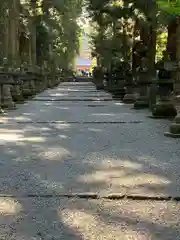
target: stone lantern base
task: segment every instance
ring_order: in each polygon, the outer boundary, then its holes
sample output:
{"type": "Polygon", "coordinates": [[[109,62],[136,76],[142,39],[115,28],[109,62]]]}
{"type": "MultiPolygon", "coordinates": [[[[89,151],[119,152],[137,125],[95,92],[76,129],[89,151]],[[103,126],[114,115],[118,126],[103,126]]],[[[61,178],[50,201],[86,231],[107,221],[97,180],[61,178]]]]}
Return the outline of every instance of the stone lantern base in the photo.
{"type": "Polygon", "coordinates": [[[48,81],[47,79],[48,85],[47,83],[48,87],[49,88],[53,88],[54,86],[52,76],[48,76],[48,81]]]}
{"type": "Polygon", "coordinates": [[[96,89],[99,90],[104,90],[104,85],[102,84],[96,84],[96,89]]]}
{"type": "Polygon", "coordinates": [[[47,89],[48,87],[47,81],[45,79],[42,83],[42,89],[43,91],[47,89]]]}
{"type": "Polygon", "coordinates": [[[11,94],[12,92],[12,97],[15,102],[22,103],[24,102],[24,99],[22,94],[22,90],[20,85],[14,85],[12,88],[11,94]]]}
{"type": "Polygon", "coordinates": [[[170,129],[170,131],[169,132],[165,132],[165,134],[163,135],[170,137],[176,138],[180,138],[180,114],[178,114],[175,119],[175,121],[171,124],[170,129]]]}
{"type": "Polygon", "coordinates": [[[30,82],[26,80],[23,82],[22,92],[24,97],[27,98],[33,95],[32,90],[30,84],[30,82]]]}
{"type": "Polygon", "coordinates": [[[1,107],[7,109],[13,109],[17,108],[15,106],[15,104],[12,98],[11,91],[12,86],[10,85],[2,85],[1,88],[1,107]]]}
{"type": "Polygon", "coordinates": [[[153,116],[151,117],[158,118],[173,118],[177,115],[177,111],[173,104],[169,101],[159,101],[158,103],[153,106],[152,113],[153,116]]]}
{"type": "Polygon", "coordinates": [[[120,88],[118,89],[112,93],[112,97],[115,99],[119,99],[123,100],[123,99],[125,95],[125,89],[124,88],[120,88]]]}
{"type": "Polygon", "coordinates": [[[121,83],[109,85],[106,87],[106,90],[111,93],[113,98],[117,99],[118,98],[123,99],[126,93],[125,90],[124,86],[124,82],[121,83]]]}
{"type": "Polygon", "coordinates": [[[133,93],[133,88],[131,87],[127,87],[126,90],[126,94],[124,95],[123,102],[126,103],[134,103],[136,100],[136,95],[137,94],[133,93]]]}
{"type": "Polygon", "coordinates": [[[148,91],[148,87],[150,83],[148,80],[147,76],[146,78],[146,74],[145,72],[143,73],[139,72],[140,76],[137,87],[138,87],[137,92],[138,90],[138,95],[139,95],[135,103],[134,104],[134,109],[142,109],[149,108],[149,100],[148,91]]]}
{"type": "Polygon", "coordinates": [[[123,102],[126,103],[130,103],[130,104],[135,102],[136,99],[135,94],[132,93],[130,94],[131,93],[127,94],[129,93],[125,94],[124,99],[123,97],[123,102]]]}
{"type": "Polygon", "coordinates": [[[35,81],[33,78],[30,82],[30,87],[29,85],[31,92],[32,95],[36,94],[36,88],[35,81]]]}
{"type": "Polygon", "coordinates": [[[134,104],[134,109],[142,109],[150,107],[149,106],[149,100],[147,96],[140,96],[134,104]]]}
{"type": "Polygon", "coordinates": [[[2,96],[1,92],[3,91],[0,91],[0,113],[4,113],[3,109],[1,108],[2,106],[1,102],[2,100],[2,96]]]}
{"type": "Polygon", "coordinates": [[[134,93],[133,84],[131,83],[132,84],[128,84],[126,87],[126,94],[124,95],[123,102],[126,103],[134,103],[136,100],[136,94],[134,93]]]}
{"type": "Polygon", "coordinates": [[[60,83],[60,77],[58,76],[56,76],[55,86],[57,87],[60,83]]]}
{"type": "Polygon", "coordinates": [[[104,88],[103,80],[101,79],[94,79],[93,83],[94,83],[97,90],[103,90],[104,88]]]}

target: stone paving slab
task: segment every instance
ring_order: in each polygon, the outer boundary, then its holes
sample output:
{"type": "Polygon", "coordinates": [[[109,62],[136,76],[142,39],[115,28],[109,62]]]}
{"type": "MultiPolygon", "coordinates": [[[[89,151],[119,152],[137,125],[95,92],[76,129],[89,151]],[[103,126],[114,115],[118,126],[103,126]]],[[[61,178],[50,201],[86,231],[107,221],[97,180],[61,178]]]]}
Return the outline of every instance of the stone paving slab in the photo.
{"type": "MultiPolygon", "coordinates": [[[[61,239],[65,240],[96,239],[159,239],[179,239],[179,203],[170,201],[146,201],[114,200],[110,201],[101,198],[111,194],[134,196],[161,196],[170,197],[180,196],[180,169],[179,160],[180,156],[179,139],[172,139],[164,136],[164,132],[168,130],[170,124],[170,120],[155,120],[146,117],[151,113],[147,110],[137,111],[132,109],[132,105],[125,105],[118,101],[100,102],[86,101],[82,102],[68,101],[61,102],[45,101],[30,101],[22,105],[18,105],[17,109],[1,116],[0,124],[0,240],[44,240],[61,239]],[[72,195],[77,193],[82,194],[97,193],[101,199],[92,200],[88,199],[72,199],[64,198],[63,195],[68,194],[72,195]],[[12,198],[7,196],[12,194],[12,198]],[[60,197],[51,197],[56,195],[60,197]]],[[[85,86],[66,83],[55,89],[50,89],[38,95],[40,98],[50,96],[54,94],[56,99],[60,97],[55,94],[65,94],[64,88],[77,91],[78,95],[71,93],[73,97],[85,99],[90,94],[82,91],[95,91],[95,87],[89,83],[85,86]]]]}
{"type": "MultiPolygon", "coordinates": [[[[149,121],[147,117],[151,113],[147,111],[136,111],[132,109],[131,110],[132,106],[128,106],[118,101],[105,102],[101,101],[86,101],[76,102],[70,101],[66,102],[40,101],[31,101],[25,104],[17,107],[19,108],[15,111],[8,112],[6,115],[2,115],[1,120],[2,121],[14,122],[19,121],[23,122],[30,121],[41,121],[39,122],[46,121],[71,121],[69,122],[78,121],[92,122],[97,121],[115,122],[122,121],[149,121]]],[[[151,120],[152,125],[155,120],[151,120]]]]}
{"type": "Polygon", "coordinates": [[[94,88],[89,89],[91,90],[83,88],[65,87],[61,86],[61,87],[56,88],[56,92],[54,89],[48,89],[43,92],[41,92],[41,93],[37,95],[40,96],[50,95],[65,94],[71,94],[69,93],[75,94],[79,94],[81,93],[91,95],[91,94],[95,94],[100,95],[98,94],[105,95],[109,95],[111,94],[102,90],[97,90],[94,88]]]}
{"type": "Polygon", "coordinates": [[[173,202],[160,202],[138,201],[120,201],[69,199],[65,198],[31,198],[27,199],[19,198],[15,199],[9,198],[0,198],[0,207],[1,211],[0,220],[0,239],[3,240],[53,240],[99,240],[103,239],[112,240],[127,240],[131,239],[146,240],[152,239],[155,240],[179,240],[180,236],[180,223],[179,218],[180,204],[173,202]]]}
{"type": "Polygon", "coordinates": [[[37,95],[34,99],[38,99],[50,97],[57,98],[65,98],[80,97],[82,98],[87,97],[85,98],[94,97],[105,97],[112,98],[110,94],[102,91],[101,92],[93,91],[85,91],[83,90],[79,91],[75,91],[75,88],[74,91],[66,91],[62,89],[59,89],[55,92],[49,91],[41,93],[42,94],[37,95]]]}
{"type": "Polygon", "coordinates": [[[46,91],[36,96],[35,97],[34,99],[52,98],[55,99],[65,99],[69,98],[71,99],[76,98],[80,98],[84,99],[89,98],[95,98],[99,97],[103,99],[104,98],[108,99],[112,99],[112,96],[110,94],[103,91],[99,91],[99,92],[91,90],[92,91],[88,90],[84,91],[83,89],[78,91],[79,90],[74,89],[74,91],[68,91],[64,89],[59,88],[55,91],[46,91]]]}
{"type": "Polygon", "coordinates": [[[179,159],[180,153],[179,144],[179,140],[166,138],[163,134],[163,128],[160,121],[155,128],[144,123],[134,125],[130,124],[70,124],[52,123],[36,124],[32,123],[26,124],[0,125],[0,149],[1,153],[0,170],[0,194],[55,194],[78,193],[90,192],[105,195],[114,193],[131,195],[135,194],[149,196],[179,196],[180,189],[179,166],[179,159]]]}

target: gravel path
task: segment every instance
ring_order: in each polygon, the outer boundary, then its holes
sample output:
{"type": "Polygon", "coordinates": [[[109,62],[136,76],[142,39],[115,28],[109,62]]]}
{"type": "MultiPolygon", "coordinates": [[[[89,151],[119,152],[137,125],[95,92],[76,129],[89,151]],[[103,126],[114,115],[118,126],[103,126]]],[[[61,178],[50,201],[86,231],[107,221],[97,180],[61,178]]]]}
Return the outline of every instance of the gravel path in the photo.
{"type": "Polygon", "coordinates": [[[180,202],[166,200],[167,197],[180,197],[180,140],[165,137],[164,132],[168,130],[171,121],[165,120],[154,120],[147,117],[151,113],[147,110],[137,111],[133,109],[131,105],[125,105],[119,101],[113,101],[108,93],[101,91],[96,91],[92,83],[62,83],[59,87],[45,91],[23,105],[19,105],[17,109],[1,116],[0,135],[0,240],[58,240],[105,239],[109,240],[150,239],[166,240],[173,239],[180,239],[180,202]],[[127,199],[120,199],[123,195],[132,196],[144,196],[140,201],[136,197],[127,199]],[[106,198],[112,195],[116,195],[116,199],[110,200],[106,198]],[[91,199],[94,194],[98,195],[98,199],[91,199]],[[149,201],[147,197],[155,197],[149,201]],[[162,200],[154,199],[162,196],[162,200]],[[76,193],[80,197],[75,197],[76,193]]]}

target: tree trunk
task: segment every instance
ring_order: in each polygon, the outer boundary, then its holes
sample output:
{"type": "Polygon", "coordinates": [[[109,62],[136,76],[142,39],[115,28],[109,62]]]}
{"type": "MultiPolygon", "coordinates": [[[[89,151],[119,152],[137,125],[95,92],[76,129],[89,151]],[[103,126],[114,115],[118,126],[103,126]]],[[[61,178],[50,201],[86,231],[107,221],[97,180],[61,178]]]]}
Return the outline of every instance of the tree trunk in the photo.
{"type": "Polygon", "coordinates": [[[170,21],[168,25],[168,37],[167,42],[166,49],[169,54],[171,60],[174,61],[176,60],[176,35],[177,23],[176,19],[174,19],[170,21]]]}
{"type": "Polygon", "coordinates": [[[9,62],[10,64],[15,66],[16,65],[18,64],[19,58],[19,36],[18,32],[19,24],[19,11],[20,1],[18,0],[12,0],[11,4],[9,8],[9,26],[8,31],[9,29],[8,38],[8,46],[9,52],[8,50],[9,62]]]}
{"type": "Polygon", "coordinates": [[[29,60],[31,65],[32,65],[33,69],[35,68],[37,60],[36,53],[36,1],[32,0],[34,1],[31,0],[31,4],[33,11],[33,17],[30,17],[29,19],[30,35],[30,44],[31,56],[29,56],[29,60]]]}
{"type": "Polygon", "coordinates": [[[148,50],[149,55],[148,53],[148,57],[149,63],[148,61],[149,67],[149,73],[151,74],[152,72],[152,75],[155,69],[155,65],[156,49],[156,25],[152,24],[150,28],[150,32],[148,46],[149,46],[148,48],[149,52],[148,50]]]}
{"type": "Polygon", "coordinates": [[[179,71],[180,67],[180,17],[178,17],[176,23],[177,23],[176,34],[176,60],[178,64],[179,67],[176,73],[175,79],[174,90],[175,94],[180,94],[180,69],[179,71]]]}
{"type": "Polygon", "coordinates": [[[2,62],[5,52],[5,31],[6,27],[5,29],[6,16],[5,11],[7,7],[5,3],[1,3],[0,10],[0,30],[1,28],[0,35],[0,64],[2,64],[2,62]]]}
{"type": "Polygon", "coordinates": [[[136,68],[137,68],[139,63],[139,59],[136,53],[136,45],[137,47],[136,41],[136,37],[138,34],[138,24],[136,20],[133,27],[133,40],[132,55],[132,70],[134,77],[136,74],[136,68]]]}

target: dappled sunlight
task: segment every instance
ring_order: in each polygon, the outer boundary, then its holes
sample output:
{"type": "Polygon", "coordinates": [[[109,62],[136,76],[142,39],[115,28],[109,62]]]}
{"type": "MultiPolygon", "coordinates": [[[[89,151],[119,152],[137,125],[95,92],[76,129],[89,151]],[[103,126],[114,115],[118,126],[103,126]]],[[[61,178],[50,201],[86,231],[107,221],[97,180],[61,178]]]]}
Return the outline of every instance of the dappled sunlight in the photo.
{"type": "Polygon", "coordinates": [[[79,176],[77,179],[78,182],[86,182],[87,184],[90,183],[95,183],[102,182],[106,187],[106,183],[108,185],[112,183],[112,179],[115,178],[116,178],[117,181],[117,178],[122,179],[122,177],[126,175],[126,172],[122,170],[123,171],[117,170],[112,170],[112,172],[109,168],[109,171],[96,171],[91,174],[84,174],[83,176],[79,176]]]}
{"type": "Polygon", "coordinates": [[[46,142],[46,139],[42,137],[25,137],[21,139],[20,140],[20,141],[33,142],[35,143],[46,142]]]}
{"type": "Polygon", "coordinates": [[[116,158],[111,158],[105,157],[105,158],[101,164],[99,166],[101,169],[109,171],[109,169],[121,169],[125,168],[123,169],[141,170],[143,169],[143,165],[126,159],[127,158],[122,157],[115,159],[116,158]]]}
{"type": "Polygon", "coordinates": [[[20,130],[12,130],[4,129],[0,129],[0,141],[11,142],[22,142],[20,141],[25,142],[45,142],[45,139],[41,137],[26,137],[24,136],[25,132],[26,131],[20,130]]]}
{"type": "Polygon", "coordinates": [[[0,124],[7,124],[8,122],[8,118],[1,118],[0,120],[0,124]]]}
{"type": "Polygon", "coordinates": [[[58,161],[62,161],[68,159],[72,157],[72,154],[66,149],[59,146],[58,148],[54,147],[50,148],[49,147],[47,151],[40,152],[38,155],[41,159],[45,159],[51,161],[51,160],[58,161]]]}
{"type": "Polygon", "coordinates": [[[9,198],[0,198],[0,218],[3,214],[3,216],[10,215],[15,215],[19,213],[21,210],[22,212],[22,206],[17,200],[9,198]]]}
{"type": "MultiPolygon", "coordinates": [[[[164,212],[168,210],[157,203],[158,209],[155,210],[153,204],[144,204],[144,200],[139,203],[135,200],[133,204],[123,200],[105,201],[111,195],[123,195],[147,197],[168,196],[174,196],[178,189],[178,172],[176,177],[169,170],[165,171],[167,161],[163,160],[160,151],[166,151],[162,142],[155,149],[156,141],[151,150],[146,148],[146,144],[141,141],[140,134],[147,133],[141,131],[145,125],[139,126],[119,124],[103,124],[104,119],[113,120],[115,115],[118,120],[130,121],[137,115],[123,107],[115,107],[114,103],[107,103],[96,101],[78,103],[72,102],[42,102],[37,100],[35,104],[31,102],[23,115],[18,112],[14,118],[8,118],[11,124],[1,125],[0,137],[2,148],[2,156],[0,172],[2,177],[0,183],[2,194],[13,194],[17,196],[25,196],[25,200],[17,199],[23,204],[13,208],[0,204],[0,211],[7,215],[24,215],[26,224],[31,223],[33,218],[33,229],[37,230],[41,224],[50,232],[54,223],[58,225],[62,234],[62,239],[66,239],[64,232],[70,232],[74,239],[113,239],[155,239],[154,230],[163,228],[163,217],[168,221],[168,217],[164,212]],[[100,197],[94,201],[87,197],[92,194],[96,194],[100,197]],[[75,196],[77,193],[89,199],[81,199],[75,196]],[[36,224],[36,217],[41,220],[36,224]],[[30,117],[29,121],[21,121],[30,117]],[[95,119],[98,119],[98,123],[94,124],[95,119]],[[96,106],[102,108],[89,108],[96,106]],[[7,208],[10,213],[5,213],[7,208]],[[28,211],[29,217],[25,216],[28,211]],[[155,222],[160,218],[159,223],[155,222]]],[[[54,96],[60,96],[59,93],[48,92],[54,96]]],[[[168,229],[174,224],[165,225],[168,229]]],[[[57,234],[59,240],[59,228],[57,234]]],[[[146,140],[143,134],[142,139],[146,140]]],[[[161,141],[160,137],[157,142],[161,141]]],[[[47,93],[43,97],[47,97],[47,93]]]]}
{"type": "Polygon", "coordinates": [[[102,169],[105,171],[109,171],[109,169],[115,169],[115,170],[119,169],[123,169],[123,168],[127,169],[138,170],[142,170],[143,168],[143,164],[139,163],[135,161],[133,161],[127,157],[123,156],[117,157],[118,158],[108,156],[108,155],[92,153],[86,156],[87,160],[93,158],[97,158],[98,156],[98,161],[94,163],[93,161],[93,166],[100,170],[102,169]]]}
{"type": "Polygon", "coordinates": [[[86,173],[81,175],[77,177],[77,182],[82,183],[89,184],[95,187],[101,185],[100,193],[104,193],[107,191],[111,191],[112,193],[116,192],[126,194],[136,194],[147,195],[147,194],[151,195],[155,195],[162,194],[166,187],[171,184],[171,181],[166,177],[151,171],[147,173],[144,168],[144,165],[131,160],[127,160],[122,158],[118,159],[109,158],[104,156],[97,164],[93,162],[94,170],[90,173],[86,173]],[[158,194],[156,191],[157,188],[160,188],[161,190],[158,194]]]}
{"type": "MultiPolygon", "coordinates": [[[[17,116],[19,117],[13,116],[15,117],[1,117],[0,122],[2,124],[6,124],[11,123],[12,120],[14,122],[17,121],[19,122],[20,121],[24,122],[22,121],[26,122],[27,121],[32,121],[30,120],[32,119],[25,116],[17,116]]],[[[31,116],[34,114],[30,114],[27,116],[31,116]]]]}
{"type": "MultiPolygon", "coordinates": [[[[61,93],[56,93],[52,94],[49,94],[50,97],[54,97],[65,96],[69,96],[69,94],[61,93]]],[[[42,95],[42,97],[43,97],[43,96],[42,95]]]]}
{"type": "Polygon", "coordinates": [[[93,113],[92,116],[116,116],[118,114],[110,113],[93,113]]]}
{"type": "Polygon", "coordinates": [[[1,117],[0,120],[0,124],[9,124],[7,123],[11,120],[13,120],[13,118],[5,117],[1,117]]]}
{"type": "Polygon", "coordinates": [[[63,107],[57,106],[56,108],[60,109],[61,110],[71,110],[67,107],[63,107]]]}
{"type": "Polygon", "coordinates": [[[0,137],[2,133],[3,134],[16,134],[20,133],[23,134],[24,132],[24,130],[16,129],[9,129],[8,127],[6,128],[0,128],[0,137]]]}
{"type": "MultiPolygon", "coordinates": [[[[141,238],[144,239],[156,239],[160,232],[164,228],[168,228],[176,231],[178,229],[179,221],[179,217],[177,212],[179,212],[179,208],[178,204],[172,202],[168,202],[140,201],[129,201],[126,200],[122,201],[104,201],[102,207],[103,211],[101,213],[102,220],[104,219],[106,222],[108,216],[112,216],[112,219],[116,219],[118,222],[118,224],[122,224],[119,222],[126,222],[127,226],[131,227],[136,231],[141,229],[146,233],[152,234],[151,238],[141,238]]],[[[171,239],[170,235],[169,238],[166,239],[171,239]]],[[[136,239],[141,239],[140,237],[136,239]]]]}
{"type": "Polygon", "coordinates": [[[31,173],[31,174],[33,178],[34,179],[39,183],[39,187],[44,187],[48,192],[48,189],[51,189],[51,194],[52,192],[52,190],[56,190],[60,191],[58,190],[63,189],[63,184],[62,184],[59,182],[51,180],[50,182],[48,178],[47,180],[47,175],[44,173],[43,175],[36,173],[31,173]]]}
{"type": "Polygon", "coordinates": [[[76,231],[77,229],[84,240],[93,239],[101,238],[108,239],[115,239],[114,236],[118,239],[121,233],[118,231],[118,227],[113,227],[115,228],[112,234],[112,231],[109,225],[104,224],[96,215],[92,213],[88,213],[82,210],[78,209],[73,209],[75,210],[69,209],[65,209],[58,213],[64,224],[76,231]]]}
{"type": "Polygon", "coordinates": [[[112,169],[114,170],[109,169],[109,171],[96,171],[91,174],[84,174],[84,176],[80,176],[77,180],[79,182],[93,183],[97,183],[98,185],[98,182],[103,183],[105,187],[111,185],[112,190],[113,192],[114,187],[119,187],[123,186],[127,188],[132,188],[130,189],[141,187],[147,185],[147,189],[149,184],[153,186],[158,185],[162,186],[162,187],[171,183],[167,178],[153,174],[139,173],[140,174],[134,173],[133,175],[133,171],[130,175],[129,172],[125,170],[127,169],[118,170],[112,169]],[[128,175],[128,176],[125,175],[129,174],[128,175]]]}
{"type": "MultiPolygon", "coordinates": [[[[68,88],[68,84],[66,88],[59,87],[57,90],[58,91],[69,92],[67,91],[74,92],[90,92],[88,90],[80,89],[76,89],[78,88],[74,89],[72,86],[72,88],[68,88]]],[[[62,87],[62,84],[61,85],[62,87]]]]}
{"type": "Polygon", "coordinates": [[[50,102],[45,102],[44,105],[47,106],[51,106],[53,104],[50,102]]]}
{"type": "Polygon", "coordinates": [[[124,106],[126,105],[122,102],[114,102],[113,104],[117,106],[123,106],[124,104],[124,106]]]}
{"type": "Polygon", "coordinates": [[[16,134],[10,133],[3,133],[5,134],[0,134],[0,139],[1,141],[10,142],[22,141],[24,137],[23,135],[15,133],[16,134]]]}
{"type": "Polygon", "coordinates": [[[29,132],[32,133],[32,131],[39,131],[37,132],[41,131],[39,132],[44,131],[48,131],[48,132],[52,131],[52,129],[48,127],[39,127],[35,125],[34,126],[32,125],[27,125],[25,129],[25,132],[29,132]]]}
{"type": "Polygon", "coordinates": [[[59,130],[67,130],[71,128],[72,127],[71,124],[65,123],[58,123],[58,122],[54,124],[49,124],[59,130]]]}
{"type": "Polygon", "coordinates": [[[93,239],[107,239],[111,240],[118,239],[136,239],[140,240],[151,239],[153,234],[146,226],[137,228],[131,224],[130,220],[129,224],[125,217],[123,220],[124,212],[121,216],[118,211],[113,213],[113,215],[110,211],[108,215],[104,210],[104,205],[107,204],[100,201],[98,204],[93,201],[86,201],[86,203],[83,202],[80,207],[81,201],[78,205],[78,202],[68,204],[68,205],[58,212],[60,218],[68,227],[73,229],[74,231],[78,231],[81,236],[86,240],[93,239]],[[102,214],[106,214],[105,216],[102,214]]]}
{"type": "Polygon", "coordinates": [[[60,134],[57,136],[63,139],[68,139],[69,137],[65,135],[60,134]]]}
{"type": "MultiPolygon", "coordinates": [[[[120,163],[122,167],[126,168],[126,169],[141,170],[142,170],[143,166],[141,164],[134,162],[122,159],[121,158],[121,163],[120,163]]],[[[114,163],[114,167],[117,167],[116,163],[115,165],[114,163]]]]}
{"type": "Polygon", "coordinates": [[[92,128],[87,128],[88,131],[95,132],[102,132],[102,129],[92,128]]]}
{"type": "Polygon", "coordinates": [[[171,183],[167,178],[153,174],[141,173],[142,174],[133,175],[126,177],[124,173],[124,176],[120,178],[121,184],[125,185],[127,187],[136,187],[141,186],[146,184],[161,185],[167,185],[171,183]]]}
{"type": "Polygon", "coordinates": [[[28,118],[23,116],[18,116],[20,117],[14,117],[14,120],[20,121],[24,120],[25,121],[30,121],[31,119],[32,118],[28,118]]]}
{"type": "Polygon", "coordinates": [[[149,164],[153,167],[164,169],[164,170],[168,168],[167,167],[172,163],[169,162],[161,161],[157,159],[151,155],[152,156],[146,155],[141,154],[143,155],[139,156],[136,156],[136,161],[141,162],[143,164],[149,164]]]}
{"type": "Polygon", "coordinates": [[[30,113],[23,113],[23,115],[28,116],[34,116],[36,114],[30,113]]]}
{"type": "Polygon", "coordinates": [[[112,214],[112,216],[120,216],[120,218],[125,220],[126,221],[136,229],[137,229],[137,224],[139,224],[145,228],[149,228],[149,230],[153,234],[154,234],[153,229],[157,230],[159,226],[159,231],[163,227],[168,227],[169,229],[178,228],[177,223],[179,223],[179,215],[177,214],[179,211],[179,205],[173,202],[169,202],[161,201],[163,202],[145,201],[129,201],[125,200],[123,201],[107,201],[103,204],[103,208],[104,212],[102,213],[102,217],[104,214],[104,218],[107,215],[112,214]]]}

